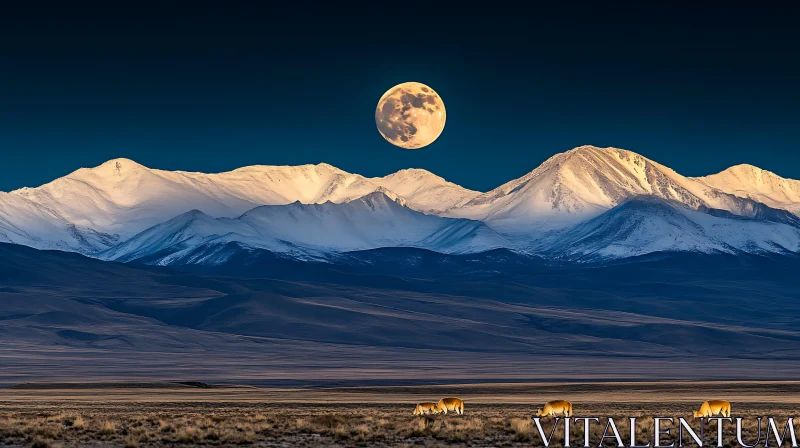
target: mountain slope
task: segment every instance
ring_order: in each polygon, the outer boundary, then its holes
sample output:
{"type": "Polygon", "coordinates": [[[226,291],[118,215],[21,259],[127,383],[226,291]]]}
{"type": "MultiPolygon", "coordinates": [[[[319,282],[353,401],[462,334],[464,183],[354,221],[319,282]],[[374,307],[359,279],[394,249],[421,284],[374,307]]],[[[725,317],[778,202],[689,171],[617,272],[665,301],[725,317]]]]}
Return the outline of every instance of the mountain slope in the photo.
{"type": "Polygon", "coordinates": [[[169,256],[182,257],[184,252],[193,251],[206,244],[236,241],[247,241],[248,245],[280,252],[288,252],[288,245],[259,234],[257,230],[245,223],[236,219],[226,218],[214,218],[196,210],[178,216],[164,223],[155,226],[137,235],[121,244],[99,254],[98,258],[126,262],[148,257],[161,260],[161,264],[169,264],[169,256]]]}
{"type": "Polygon", "coordinates": [[[508,242],[480,222],[461,219],[442,218],[417,212],[399,204],[382,193],[376,192],[345,203],[303,204],[298,202],[280,206],[263,206],[255,208],[235,219],[210,217],[198,211],[192,211],[149,229],[120,245],[100,254],[101,258],[122,261],[129,261],[142,258],[157,259],[157,264],[170,264],[172,260],[185,260],[188,252],[197,253],[198,248],[235,242],[251,247],[303,257],[319,257],[331,252],[344,252],[382,247],[422,247],[445,253],[474,252],[509,246],[508,242]]]}
{"type": "Polygon", "coordinates": [[[750,165],[743,164],[731,167],[719,173],[695,179],[717,189],[737,196],[749,198],[774,208],[787,210],[795,214],[800,214],[800,181],[781,177],[769,171],[750,165]]]}
{"type": "Polygon", "coordinates": [[[294,387],[309,381],[376,381],[419,381],[456,382],[566,378],[582,381],[599,378],[621,379],[739,379],[790,378],[800,365],[800,338],[795,317],[800,311],[800,286],[794,281],[800,262],[796,257],[764,257],[691,254],[598,266],[558,266],[529,262],[512,254],[444,255],[409,249],[378,250],[369,254],[345,254],[348,264],[295,262],[289,280],[273,270],[254,270],[245,278],[204,276],[163,269],[108,263],[73,254],[0,243],[0,385],[32,381],[112,381],[189,380],[257,384],[273,381],[294,387]],[[509,256],[518,259],[519,268],[508,272],[509,256]],[[455,363],[463,368],[443,370],[442,365],[455,363]],[[322,267],[329,275],[316,280],[322,267]],[[470,274],[477,264],[480,274],[470,274]]]}
{"type": "Polygon", "coordinates": [[[694,210],[680,203],[651,197],[633,198],[601,215],[561,233],[551,235],[536,243],[540,251],[554,257],[577,260],[601,260],[627,258],[658,252],[737,253],[795,253],[800,251],[800,228],[785,224],[741,217],[720,210],[694,210]]]}
{"type": "MultiPolygon", "coordinates": [[[[126,239],[150,227],[188,211],[195,209],[214,217],[235,217],[259,205],[282,205],[298,201],[305,203],[344,202],[378,191],[402,202],[406,200],[410,207],[436,211],[438,199],[443,199],[444,208],[477,194],[421,170],[412,174],[400,172],[385,178],[368,179],[362,176],[348,173],[327,164],[292,166],[251,166],[224,173],[210,174],[150,169],[128,159],[114,159],[95,168],[79,170],[38,188],[25,188],[11,192],[11,197],[19,197],[46,210],[79,227],[91,229],[101,233],[114,234],[126,239]],[[405,196],[400,198],[386,186],[401,186],[405,196]]],[[[3,215],[6,220],[13,221],[13,216],[3,215]]]]}
{"type": "Polygon", "coordinates": [[[552,157],[530,173],[474,198],[459,209],[451,211],[449,215],[484,220],[503,231],[528,233],[562,229],[594,217],[633,197],[645,195],[680,202],[695,210],[701,207],[725,210],[741,216],[761,216],[765,219],[790,222],[796,218],[777,211],[766,212],[762,205],[750,199],[741,198],[714,188],[694,179],[687,178],[666,167],[633,152],[614,148],[599,148],[591,146],[583,146],[552,157]]]}
{"type": "Polygon", "coordinates": [[[405,169],[381,178],[369,179],[375,182],[409,201],[410,208],[426,213],[441,213],[461,206],[478,196],[479,192],[466,189],[456,184],[449,182],[438,176],[428,171],[420,169],[405,169]]]}
{"type": "Polygon", "coordinates": [[[0,242],[19,244],[41,249],[56,249],[66,251],[89,253],[97,252],[118,243],[118,237],[97,232],[92,229],[76,225],[65,219],[56,212],[26,199],[6,193],[0,191],[0,242]]]}
{"type": "Polygon", "coordinates": [[[82,169],[38,188],[17,190],[11,193],[55,211],[70,222],[108,233],[119,234],[124,240],[143,230],[189,210],[196,209],[215,217],[235,217],[258,205],[288,203],[299,199],[309,201],[346,196],[346,191],[352,188],[356,197],[371,191],[366,185],[353,185],[332,167],[326,165],[293,167],[249,167],[227,173],[209,175],[200,173],[174,172],[150,169],[126,159],[115,159],[93,169],[82,169]]]}

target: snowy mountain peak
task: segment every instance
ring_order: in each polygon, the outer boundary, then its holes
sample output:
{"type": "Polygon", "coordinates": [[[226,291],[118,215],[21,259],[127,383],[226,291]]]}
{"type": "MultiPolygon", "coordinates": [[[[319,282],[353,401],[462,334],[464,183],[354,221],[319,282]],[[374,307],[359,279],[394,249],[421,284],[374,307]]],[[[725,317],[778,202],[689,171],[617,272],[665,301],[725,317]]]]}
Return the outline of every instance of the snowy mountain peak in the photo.
{"type": "Polygon", "coordinates": [[[118,158],[109,160],[93,168],[80,168],[63,177],[36,188],[29,187],[25,187],[9,192],[12,194],[16,194],[29,197],[41,189],[45,189],[51,186],[61,184],[64,179],[84,179],[88,177],[96,179],[105,179],[109,181],[117,181],[129,174],[150,169],[132,160],[124,158],[118,158]]]}
{"type": "Polygon", "coordinates": [[[379,187],[379,189],[366,195],[348,202],[349,203],[359,202],[364,204],[373,209],[377,207],[383,208],[398,207],[406,208],[405,201],[404,199],[398,197],[382,187],[379,187]],[[390,196],[391,193],[394,197],[390,196]]]}
{"type": "Polygon", "coordinates": [[[179,216],[182,217],[192,219],[196,219],[200,217],[205,217],[209,215],[207,215],[201,211],[196,209],[194,209],[179,216]]]}
{"type": "Polygon", "coordinates": [[[462,206],[480,194],[479,192],[473,191],[447,181],[443,178],[423,169],[405,169],[381,178],[374,178],[370,180],[407,200],[410,207],[426,213],[437,214],[444,214],[449,210],[462,206]]]}
{"type": "Polygon", "coordinates": [[[379,186],[374,192],[364,196],[361,198],[367,198],[371,196],[382,196],[391,200],[399,205],[404,207],[408,207],[408,202],[404,198],[399,196],[393,192],[382,186],[379,186]]]}
{"type": "Polygon", "coordinates": [[[723,181],[727,181],[736,186],[749,186],[764,185],[771,187],[781,183],[798,183],[799,181],[784,178],[774,173],[749,164],[739,164],[728,168],[716,174],[697,178],[706,181],[723,185],[723,181]]]}
{"type": "Polygon", "coordinates": [[[381,191],[376,191],[351,200],[338,203],[327,201],[323,203],[317,203],[307,204],[300,201],[296,201],[292,203],[279,206],[273,205],[267,205],[256,207],[242,214],[238,219],[246,220],[251,217],[278,212],[283,213],[287,210],[295,212],[310,213],[326,213],[333,210],[341,211],[346,210],[359,212],[364,211],[376,211],[380,210],[391,211],[396,211],[404,209],[410,210],[404,204],[404,199],[397,197],[393,197],[381,191]]]}
{"type": "Polygon", "coordinates": [[[680,176],[673,171],[636,153],[616,148],[599,148],[588,144],[553,156],[529,173],[476,197],[464,206],[467,211],[485,219],[539,221],[559,221],[596,215],[622,202],[632,196],[646,194],[663,194],[674,199],[688,197],[679,182],[671,182],[668,188],[662,185],[680,176]]]}
{"type": "Polygon", "coordinates": [[[143,171],[150,171],[148,168],[130,159],[124,158],[116,158],[105,162],[102,164],[93,168],[82,168],[68,175],[67,177],[76,178],[81,178],[90,177],[104,179],[113,182],[118,181],[128,176],[137,174],[143,171]]]}
{"type": "Polygon", "coordinates": [[[629,153],[636,155],[639,155],[630,151],[614,147],[600,147],[592,145],[582,145],[574,148],[565,152],[561,154],[564,154],[570,156],[585,154],[606,154],[629,153]]]}
{"type": "Polygon", "coordinates": [[[345,171],[326,163],[319,163],[317,164],[289,165],[252,165],[238,168],[229,172],[218,173],[217,176],[225,176],[232,173],[252,172],[265,173],[306,173],[311,172],[345,174],[350,174],[345,171]]]}
{"type": "Polygon", "coordinates": [[[687,178],[660,164],[631,151],[614,148],[603,148],[586,145],[553,156],[529,173],[475,198],[450,215],[484,220],[505,231],[534,233],[562,228],[594,217],[633,197],[645,195],[680,202],[692,209],[704,208],[725,210],[737,215],[754,217],[765,212],[755,201],[732,194],[696,179],[687,178]]]}
{"type": "Polygon", "coordinates": [[[427,183],[447,184],[456,185],[433,173],[425,169],[413,168],[406,169],[402,169],[383,178],[384,180],[393,179],[401,179],[405,180],[412,179],[418,179],[423,180],[427,183]]]}
{"type": "Polygon", "coordinates": [[[321,169],[327,169],[341,172],[345,172],[344,171],[334,166],[324,162],[323,162],[316,164],[317,165],[315,166],[321,169]]]}
{"type": "Polygon", "coordinates": [[[116,158],[107,161],[97,167],[93,169],[90,168],[89,170],[103,170],[109,168],[113,169],[115,171],[120,171],[130,169],[142,169],[140,168],[148,169],[148,168],[130,159],[126,158],[116,158]]]}
{"type": "Polygon", "coordinates": [[[740,164],[729,168],[719,173],[703,177],[696,178],[696,180],[717,189],[736,196],[747,198],[763,203],[771,207],[787,210],[796,214],[800,214],[800,181],[784,178],[774,173],[752,165],[740,164]]]}
{"type": "Polygon", "coordinates": [[[729,172],[745,172],[758,173],[762,172],[777,176],[777,175],[766,170],[764,170],[756,166],[748,164],[739,164],[730,167],[720,173],[729,172]]]}

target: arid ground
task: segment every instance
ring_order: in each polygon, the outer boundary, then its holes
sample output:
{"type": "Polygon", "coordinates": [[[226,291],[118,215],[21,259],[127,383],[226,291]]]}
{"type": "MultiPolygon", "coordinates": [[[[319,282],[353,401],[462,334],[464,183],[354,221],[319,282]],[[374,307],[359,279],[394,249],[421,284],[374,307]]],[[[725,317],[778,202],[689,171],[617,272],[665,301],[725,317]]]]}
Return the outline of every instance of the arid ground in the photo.
{"type": "MultiPolygon", "coordinates": [[[[652,416],[685,417],[697,427],[697,420],[691,419],[691,411],[706,399],[723,398],[732,402],[732,417],[745,417],[745,441],[752,444],[756,439],[756,416],[775,416],[781,425],[800,408],[800,382],[730,382],[698,383],[672,383],[479,384],[467,385],[317,389],[277,389],[242,387],[212,387],[202,384],[38,384],[0,390],[0,445],[50,447],[256,446],[541,446],[541,441],[530,419],[537,407],[547,400],[562,398],[572,400],[576,417],[615,417],[625,444],[629,442],[628,417],[640,417],[637,441],[653,441],[652,416]],[[435,401],[444,396],[461,396],[466,403],[464,416],[415,417],[410,414],[417,401],[435,401]]],[[[583,426],[573,425],[573,446],[582,444],[583,426]]],[[[593,447],[598,445],[604,426],[591,425],[593,447]]],[[[725,444],[736,447],[734,426],[725,429],[725,444]]],[[[705,439],[710,443],[716,435],[716,423],[709,424],[705,439]]],[[[563,431],[554,437],[555,446],[563,444],[563,431]]],[[[543,421],[548,430],[553,420],[543,421]]]]}

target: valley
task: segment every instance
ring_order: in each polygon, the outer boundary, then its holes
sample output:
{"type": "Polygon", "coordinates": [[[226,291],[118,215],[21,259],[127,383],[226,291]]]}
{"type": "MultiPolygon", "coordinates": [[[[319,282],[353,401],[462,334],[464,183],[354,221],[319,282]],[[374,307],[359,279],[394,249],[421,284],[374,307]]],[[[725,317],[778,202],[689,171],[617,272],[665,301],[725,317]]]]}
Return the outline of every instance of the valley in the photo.
{"type": "Polygon", "coordinates": [[[437,382],[591,379],[788,379],[800,364],[800,338],[793,317],[798,311],[798,286],[792,281],[800,261],[788,257],[664,256],[602,266],[554,265],[506,251],[472,255],[445,255],[417,249],[396,249],[352,253],[335,263],[289,261],[268,256],[211,273],[189,264],[184,271],[151,266],[105,262],[73,254],[0,244],[0,362],[0,384],[9,385],[30,381],[119,380],[134,381],[174,378],[259,385],[414,384],[437,382]],[[444,361],[460,366],[454,370],[440,367],[444,361]]]}

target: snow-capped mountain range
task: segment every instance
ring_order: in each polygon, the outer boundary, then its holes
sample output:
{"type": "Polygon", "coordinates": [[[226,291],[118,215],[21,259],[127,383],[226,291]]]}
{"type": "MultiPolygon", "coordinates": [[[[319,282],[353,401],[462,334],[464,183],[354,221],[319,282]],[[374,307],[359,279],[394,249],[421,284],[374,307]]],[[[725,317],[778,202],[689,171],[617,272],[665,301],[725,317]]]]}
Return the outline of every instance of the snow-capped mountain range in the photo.
{"type": "MultiPolygon", "coordinates": [[[[678,202],[692,209],[706,208],[724,210],[739,216],[754,217],[763,216],[775,220],[793,220],[794,216],[778,211],[771,211],[755,200],[734,194],[726,189],[714,186],[699,179],[687,178],[666,167],[633,152],[619,149],[583,146],[554,156],[526,175],[476,197],[452,212],[453,216],[467,217],[492,222],[495,227],[510,232],[556,230],[590,219],[634,197],[649,196],[678,202]]],[[[751,186],[745,183],[735,184],[740,190],[751,190],[751,186]]],[[[727,183],[725,188],[729,188],[735,183],[727,183]]]]}
{"type": "Polygon", "coordinates": [[[72,251],[103,259],[121,261],[146,260],[160,265],[187,259],[187,254],[233,242],[243,248],[268,250],[293,257],[325,258],[326,254],[385,247],[419,247],[447,253],[477,252],[499,248],[563,259],[613,259],[664,251],[800,253],[800,181],[783,178],[750,165],[739,165],[710,176],[689,178],[629,150],[583,146],[553,156],[528,174],[484,193],[466,189],[422,169],[406,169],[377,179],[352,174],[326,164],[293,166],[253,166],[216,174],[150,169],[127,159],[113,159],[95,168],[81,169],[38,188],[25,188],[0,195],[0,241],[47,249],[72,251]]]}
{"type": "Polygon", "coordinates": [[[99,258],[121,261],[128,261],[159,254],[161,264],[169,264],[170,259],[179,258],[198,247],[236,242],[251,247],[289,254],[298,257],[321,257],[330,252],[346,252],[387,247],[419,247],[446,253],[466,253],[506,247],[510,244],[482,222],[464,219],[443,218],[418,212],[402,205],[381,192],[374,192],[344,203],[303,204],[298,202],[286,205],[268,205],[257,207],[236,218],[214,218],[197,210],[190,211],[164,223],[154,226],[123,243],[99,254],[99,258]]]}

